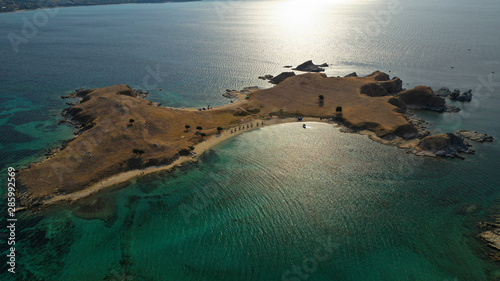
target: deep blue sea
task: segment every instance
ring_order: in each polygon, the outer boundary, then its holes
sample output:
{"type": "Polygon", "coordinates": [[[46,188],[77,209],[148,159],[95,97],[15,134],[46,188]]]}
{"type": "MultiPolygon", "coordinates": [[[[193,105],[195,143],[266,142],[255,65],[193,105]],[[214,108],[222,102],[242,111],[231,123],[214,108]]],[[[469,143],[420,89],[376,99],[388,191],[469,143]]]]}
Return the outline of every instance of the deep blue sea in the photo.
{"type": "MultiPolygon", "coordinates": [[[[197,162],[168,172],[145,177],[104,191],[72,205],[58,205],[36,214],[18,213],[16,274],[7,273],[7,229],[2,226],[0,280],[377,280],[500,280],[500,265],[489,258],[490,250],[478,238],[480,221],[493,221],[500,213],[500,142],[473,144],[477,154],[462,160],[420,158],[393,147],[375,143],[365,136],[343,133],[331,124],[309,123],[306,131],[298,124],[277,125],[254,130],[217,145],[197,162]]],[[[257,76],[282,73],[285,65],[297,65],[311,58],[316,63],[328,63],[327,76],[342,76],[355,71],[364,76],[378,69],[403,79],[405,88],[423,85],[474,90],[472,103],[448,102],[463,109],[460,114],[415,113],[430,122],[433,133],[469,129],[500,137],[500,71],[499,2],[488,0],[471,1],[457,0],[430,1],[388,0],[286,0],[278,1],[205,1],[190,3],[138,4],[64,8],[0,14],[0,164],[3,191],[6,187],[8,166],[19,168],[43,158],[45,150],[73,136],[73,128],[57,124],[66,102],[59,98],[81,87],[92,88],[124,83],[150,92],[149,99],[167,106],[189,107],[227,103],[221,95],[226,89],[240,89],[247,86],[271,87],[257,76]]]]}

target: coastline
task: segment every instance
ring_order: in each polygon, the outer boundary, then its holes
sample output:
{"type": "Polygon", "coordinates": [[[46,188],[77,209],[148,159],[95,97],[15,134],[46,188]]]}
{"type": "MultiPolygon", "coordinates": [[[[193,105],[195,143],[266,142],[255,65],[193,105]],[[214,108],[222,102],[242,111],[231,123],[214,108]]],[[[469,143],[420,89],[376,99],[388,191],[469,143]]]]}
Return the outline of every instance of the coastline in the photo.
{"type": "MultiPolygon", "coordinates": [[[[162,166],[155,166],[123,172],[104,179],[94,184],[83,190],[67,194],[55,196],[45,201],[41,202],[42,207],[66,201],[74,202],[92,195],[102,190],[143,176],[165,171],[169,171],[181,166],[185,163],[192,162],[197,162],[198,158],[213,147],[223,142],[243,133],[252,131],[263,127],[267,127],[281,124],[307,122],[330,123],[330,122],[319,119],[321,118],[305,117],[302,121],[298,122],[296,118],[289,118],[278,118],[256,119],[251,122],[243,123],[242,126],[252,123],[259,123],[264,122],[264,125],[261,125],[231,133],[230,129],[226,129],[220,134],[213,135],[209,138],[195,146],[193,152],[196,155],[191,157],[182,156],[170,164],[162,166]]],[[[404,141],[400,139],[396,142],[387,141],[381,138],[377,137],[375,133],[367,130],[356,132],[348,132],[351,133],[356,133],[367,136],[370,139],[384,145],[395,145],[402,149],[410,149],[415,140],[404,141]]],[[[330,124],[338,126],[345,130],[350,130],[335,121],[330,124]]],[[[23,210],[27,208],[22,207],[17,210],[23,210]]],[[[214,108],[213,110],[222,109],[220,108],[214,108]]],[[[184,109],[188,111],[193,109],[184,109]]],[[[221,107],[227,106],[223,104],[221,107]]]]}
{"type": "MultiPolygon", "coordinates": [[[[82,190],[72,193],[60,195],[57,195],[47,200],[41,202],[41,206],[46,206],[67,201],[73,202],[90,196],[102,190],[119,184],[124,183],[139,177],[165,171],[169,171],[188,162],[197,162],[199,157],[216,145],[243,133],[255,130],[264,127],[288,123],[297,123],[297,118],[286,118],[282,119],[278,118],[270,118],[268,119],[256,119],[251,122],[243,123],[242,126],[252,123],[260,123],[264,122],[264,125],[261,125],[231,133],[230,129],[226,129],[220,134],[214,135],[195,146],[193,152],[196,156],[190,157],[186,156],[182,156],[170,164],[161,166],[153,166],[120,173],[104,179],[82,190]]],[[[302,122],[319,122],[326,123],[318,118],[309,117],[302,120],[302,122]]],[[[20,207],[15,210],[18,211],[29,209],[25,207],[20,207]]],[[[213,110],[221,109],[219,108],[214,108],[213,110]]],[[[225,104],[220,107],[226,106],[225,104]]]]}
{"type": "MultiPolygon", "coordinates": [[[[241,133],[265,126],[301,121],[306,122],[333,122],[343,127],[343,131],[367,135],[371,140],[405,149],[420,156],[441,156],[458,157],[458,152],[467,152],[462,140],[457,147],[457,137],[451,133],[427,137],[425,126],[419,126],[407,111],[407,103],[424,98],[436,99],[430,88],[420,87],[407,91],[401,91],[399,78],[390,79],[387,74],[377,71],[365,77],[351,77],[337,78],[319,74],[304,74],[291,77],[271,88],[241,91],[233,95],[234,102],[212,108],[176,108],[160,106],[146,99],[146,93],[132,89],[126,85],[118,85],[95,89],[80,89],[63,98],[79,98],[78,102],[63,111],[66,121],[76,127],[75,137],[63,143],[61,147],[43,161],[34,163],[19,171],[19,184],[25,191],[19,197],[20,205],[27,209],[64,201],[73,201],[86,197],[103,189],[143,175],[169,170],[188,161],[197,161],[198,157],[215,145],[241,133]],[[406,97],[406,104],[399,99],[403,93],[406,97]]],[[[435,99],[443,105],[444,100],[435,99]]]]}

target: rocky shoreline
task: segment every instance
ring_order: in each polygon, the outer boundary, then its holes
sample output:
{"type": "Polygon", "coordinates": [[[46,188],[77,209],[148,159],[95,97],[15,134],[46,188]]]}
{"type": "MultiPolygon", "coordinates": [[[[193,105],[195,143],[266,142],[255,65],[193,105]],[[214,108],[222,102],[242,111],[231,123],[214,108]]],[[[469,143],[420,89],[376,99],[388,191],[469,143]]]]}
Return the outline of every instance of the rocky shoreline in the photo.
{"type": "Polygon", "coordinates": [[[459,89],[455,89],[451,92],[450,89],[446,87],[441,88],[435,92],[436,95],[440,97],[446,97],[452,100],[470,102],[472,99],[473,93],[472,95],[472,90],[469,90],[462,93],[459,89]]]}
{"type": "MultiPolygon", "coordinates": [[[[246,95],[243,103],[234,104],[218,109],[202,111],[170,109],[156,106],[145,99],[148,93],[122,85],[98,89],[77,89],[74,93],[60,98],[65,99],[75,98],[79,100],[67,103],[72,107],[64,109],[61,114],[65,119],[60,122],[72,124],[76,129],[74,138],[64,141],[59,147],[47,149],[45,161],[31,164],[19,172],[20,201],[27,208],[34,208],[55,197],[83,192],[90,186],[98,185],[103,180],[128,171],[139,171],[173,163],[184,153],[192,150],[193,146],[204,141],[205,131],[208,136],[217,134],[219,126],[224,129],[239,125],[245,117],[245,121],[274,116],[278,118],[295,117],[313,117],[335,121],[344,127],[343,131],[354,132],[368,131],[370,139],[397,146],[419,156],[457,158],[464,159],[463,154],[475,154],[467,140],[480,143],[495,141],[492,136],[474,131],[458,130],[454,132],[432,135],[429,128],[432,124],[422,119],[415,118],[412,110],[429,110],[445,114],[452,114],[460,109],[448,106],[444,98],[436,94],[430,87],[420,86],[407,90],[402,87],[403,80],[377,71],[365,77],[352,73],[343,78],[329,77],[322,73],[296,75],[292,72],[285,72],[277,76],[267,75],[261,77],[277,85],[269,89],[260,90],[256,87],[247,87],[240,91],[228,89],[222,95],[229,99],[236,99],[242,94],[246,95]],[[145,156],[132,154],[138,148],[146,150],[145,156]],[[321,89],[324,100],[320,103],[317,90],[321,89]],[[101,116],[109,118],[109,122],[102,122],[101,116]],[[203,127],[203,136],[195,126],[203,127]],[[344,110],[335,111],[336,106],[342,106],[344,110]],[[353,97],[357,99],[351,104],[353,97]],[[193,126],[191,131],[187,125],[193,126]]],[[[500,218],[495,223],[480,223],[484,230],[478,237],[496,252],[490,255],[500,261],[500,218]]]]}
{"type": "Polygon", "coordinates": [[[211,135],[217,134],[220,128],[224,129],[254,119],[300,117],[308,117],[337,122],[351,132],[367,131],[372,139],[402,148],[421,156],[463,158],[462,154],[474,154],[465,138],[478,142],[494,140],[490,135],[460,130],[454,133],[431,135],[426,120],[414,118],[412,109],[436,110],[446,115],[446,103],[443,98],[435,95],[431,88],[422,86],[407,90],[402,88],[402,79],[377,71],[367,76],[359,77],[353,73],[344,78],[327,76],[322,73],[294,74],[267,75],[262,77],[281,80],[275,87],[262,90],[255,87],[247,87],[240,91],[227,89],[223,96],[230,99],[238,98],[237,102],[213,110],[179,109],[160,107],[145,99],[148,93],[123,85],[119,85],[98,89],[79,89],[70,95],[61,97],[65,99],[74,98],[79,99],[61,113],[66,119],[60,122],[72,124],[76,129],[74,137],[62,143],[60,147],[47,150],[45,161],[31,164],[20,172],[19,183],[28,191],[21,201],[28,206],[57,194],[67,194],[84,189],[88,185],[121,172],[171,163],[182,151],[187,151],[211,135]],[[132,154],[139,150],[146,152],[144,156],[132,154]],[[318,92],[322,98],[318,101],[318,92]]]}
{"type": "MultiPolygon", "coordinates": [[[[414,118],[411,110],[419,110],[434,111],[440,113],[459,113],[461,109],[455,106],[446,104],[444,97],[461,101],[470,101],[472,97],[471,89],[461,94],[459,90],[450,91],[448,88],[442,88],[435,92],[430,87],[422,86],[418,86],[413,89],[407,90],[402,87],[403,81],[397,77],[390,78],[386,73],[376,72],[375,82],[363,85],[360,89],[361,94],[371,97],[380,97],[393,96],[388,102],[399,108],[398,111],[404,114],[411,126],[405,129],[401,128],[398,136],[387,135],[378,137],[384,141],[394,142],[394,137],[400,137],[408,140],[412,139],[416,141],[415,145],[409,151],[420,156],[460,158],[465,159],[461,154],[474,154],[475,152],[466,140],[471,140],[476,142],[493,141],[494,138],[486,134],[471,131],[459,130],[453,133],[442,134],[431,136],[431,132],[427,129],[430,124],[424,120],[420,119],[414,118]]],[[[267,75],[259,77],[261,79],[267,79],[271,83],[276,84],[280,84],[288,78],[297,75],[293,72],[283,72],[277,76],[267,75]]],[[[314,65],[310,60],[292,69],[301,71],[318,72],[322,70],[319,65],[314,65]]],[[[361,129],[346,124],[343,120],[334,118],[352,131],[358,131],[361,129]]],[[[353,72],[344,76],[344,78],[358,78],[357,72],[353,72]]]]}
{"type": "MultiPolygon", "coordinates": [[[[405,139],[418,141],[409,151],[419,156],[445,157],[465,159],[461,154],[474,154],[475,152],[466,140],[477,142],[491,142],[495,139],[492,136],[474,131],[461,130],[451,133],[432,135],[428,128],[431,124],[422,119],[414,118],[411,110],[425,110],[446,113],[460,112],[459,107],[447,105],[443,97],[458,100],[469,101],[472,96],[471,90],[461,94],[457,88],[453,92],[444,87],[435,92],[430,87],[418,86],[413,89],[407,90],[402,87],[403,81],[397,77],[390,78],[387,74],[378,72],[375,83],[367,84],[360,89],[360,93],[371,97],[394,96],[389,102],[398,107],[400,112],[403,113],[411,126],[399,136],[405,139]]],[[[66,141],[59,147],[48,149],[45,155],[49,158],[64,148],[81,133],[92,128],[94,124],[87,124],[74,118],[78,113],[73,111],[74,106],[84,101],[84,97],[93,90],[80,88],[68,96],[61,96],[62,99],[79,98],[76,103],[67,103],[73,105],[60,113],[66,118],[59,123],[69,123],[76,127],[75,137],[66,141]]],[[[276,86],[290,77],[296,76],[295,72],[283,72],[276,76],[268,74],[257,78],[267,80],[276,86]]],[[[292,69],[307,72],[320,72],[325,70],[319,67],[327,67],[329,64],[316,65],[310,60],[292,69]]],[[[259,88],[254,86],[238,90],[227,89],[223,96],[229,99],[237,99],[239,94],[246,94],[259,88]]],[[[149,93],[139,90],[131,90],[120,94],[128,95],[137,98],[145,99],[149,93]]],[[[333,118],[338,122],[344,125],[350,130],[359,131],[359,128],[353,127],[340,118],[333,118]]],[[[395,136],[382,136],[381,139],[392,141],[395,136]]],[[[359,76],[354,72],[344,76],[344,78],[359,76]]]]}
{"type": "Polygon", "coordinates": [[[483,142],[493,142],[495,138],[487,134],[479,133],[475,131],[459,130],[458,130],[454,133],[457,135],[470,140],[473,141],[482,143],[483,142]]]}

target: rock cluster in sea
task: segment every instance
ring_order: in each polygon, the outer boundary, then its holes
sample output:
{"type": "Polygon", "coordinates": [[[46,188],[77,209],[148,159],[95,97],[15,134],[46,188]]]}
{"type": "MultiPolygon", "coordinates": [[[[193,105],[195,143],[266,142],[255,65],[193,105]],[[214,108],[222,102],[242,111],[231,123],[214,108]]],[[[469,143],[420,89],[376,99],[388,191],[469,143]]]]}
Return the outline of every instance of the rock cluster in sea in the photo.
{"type": "Polygon", "coordinates": [[[413,89],[403,91],[395,96],[411,108],[419,110],[427,110],[439,112],[459,112],[461,108],[451,105],[447,105],[445,101],[442,97],[435,94],[430,87],[422,86],[418,86],[413,89]]]}
{"type": "Polygon", "coordinates": [[[226,89],[225,93],[222,94],[223,97],[230,99],[236,99],[238,98],[238,94],[248,94],[252,91],[257,90],[260,88],[257,86],[247,86],[249,87],[244,87],[242,90],[226,89]]]}
{"type": "Polygon", "coordinates": [[[464,158],[458,153],[474,154],[474,150],[470,149],[470,146],[463,138],[452,133],[444,133],[426,137],[418,142],[417,147],[421,149],[425,153],[429,153],[438,156],[456,158],[464,158]]]}
{"type": "Polygon", "coordinates": [[[238,91],[229,89],[226,89],[226,92],[221,96],[231,99],[236,99],[238,96],[238,91]]]}
{"type": "Polygon", "coordinates": [[[271,75],[267,74],[269,75],[260,76],[257,78],[264,80],[269,80],[273,78],[275,76],[271,75]]]}
{"type": "Polygon", "coordinates": [[[461,110],[460,108],[452,105],[445,105],[445,109],[444,112],[460,112],[461,110]]]}
{"type": "MultiPolygon", "coordinates": [[[[418,142],[417,147],[422,151],[414,151],[416,154],[432,156],[439,156],[456,158],[464,158],[458,153],[474,154],[474,150],[470,148],[471,146],[465,139],[477,142],[490,142],[495,141],[493,137],[487,134],[481,133],[474,131],[458,130],[454,133],[450,133],[428,136],[422,139],[418,142]]],[[[425,121],[418,119],[410,119],[410,123],[416,127],[417,129],[425,123],[425,121]],[[415,122],[419,123],[421,124],[415,124],[415,122]]]]}
{"type": "Polygon", "coordinates": [[[312,59],[301,64],[295,68],[292,69],[294,70],[308,72],[321,72],[325,71],[325,69],[321,67],[328,67],[328,64],[325,63],[320,65],[315,65],[312,61],[312,59]]]}
{"type": "Polygon", "coordinates": [[[479,133],[475,131],[459,130],[458,130],[454,133],[457,135],[470,140],[477,142],[493,142],[494,138],[491,136],[487,134],[479,133]]]}
{"type": "Polygon", "coordinates": [[[460,101],[465,101],[470,102],[472,99],[472,90],[468,90],[468,91],[461,93],[460,89],[456,89],[452,91],[450,91],[450,89],[446,87],[441,88],[435,92],[436,95],[442,97],[447,97],[450,99],[460,101]]]}

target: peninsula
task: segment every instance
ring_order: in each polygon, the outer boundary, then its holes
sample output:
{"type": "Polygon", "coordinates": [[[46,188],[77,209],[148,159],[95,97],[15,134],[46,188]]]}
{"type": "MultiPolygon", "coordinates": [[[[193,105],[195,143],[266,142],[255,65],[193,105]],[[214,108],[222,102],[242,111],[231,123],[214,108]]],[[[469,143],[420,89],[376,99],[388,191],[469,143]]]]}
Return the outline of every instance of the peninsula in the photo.
{"type": "Polygon", "coordinates": [[[168,169],[185,161],[191,161],[214,144],[247,130],[277,123],[297,121],[297,117],[317,121],[333,121],[354,132],[364,132],[380,142],[395,144],[426,155],[447,154],[457,146],[466,149],[462,138],[451,134],[428,136],[406,113],[408,107],[414,106],[445,110],[444,100],[434,95],[430,88],[421,86],[408,91],[401,89],[402,81],[398,78],[391,79],[387,74],[378,71],[365,77],[329,77],[321,73],[308,73],[289,77],[274,87],[262,90],[251,89],[239,94],[237,102],[215,108],[195,109],[180,109],[161,107],[145,99],[146,93],[134,90],[125,84],[90,90],[78,90],[68,97],[80,99],[75,105],[65,110],[62,114],[79,129],[74,138],[65,142],[61,148],[52,153],[44,161],[32,164],[18,172],[21,206],[27,208],[63,200],[76,200],[104,188],[144,174],[168,169]]]}

